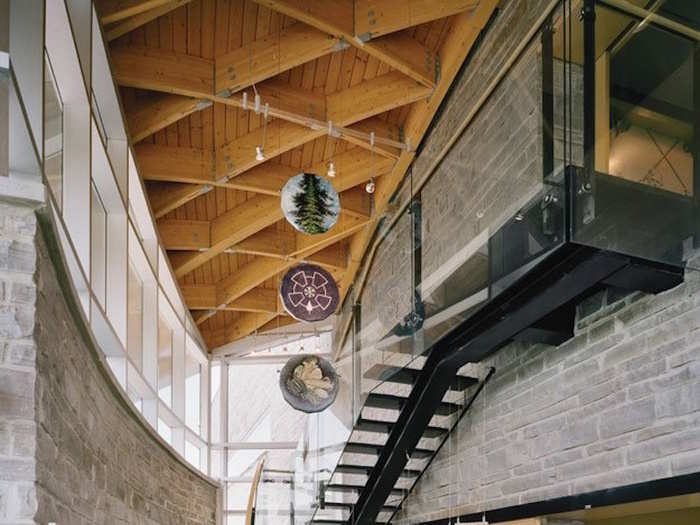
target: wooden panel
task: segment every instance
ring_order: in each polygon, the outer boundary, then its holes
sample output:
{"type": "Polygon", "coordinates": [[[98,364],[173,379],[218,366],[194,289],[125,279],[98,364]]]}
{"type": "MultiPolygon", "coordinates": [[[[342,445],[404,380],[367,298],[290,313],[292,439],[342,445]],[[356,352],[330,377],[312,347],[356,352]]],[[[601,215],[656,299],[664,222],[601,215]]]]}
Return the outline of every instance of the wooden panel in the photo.
{"type": "Polygon", "coordinates": [[[213,331],[204,331],[203,336],[210,348],[217,347],[242,338],[254,332],[277,316],[275,313],[245,312],[240,315],[229,324],[223,328],[213,331]]]}
{"type": "Polygon", "coordinates": [[[208,105],[194,98],[178,95],[163,94],[151,98],[127,114],[128,129],[133,143],[139,142],[143,139],[199,110],[208,105]]]}
{"type": "Polygon", "coordinates": [[[99,0],[97,3],[99,7],[99,11],[101,16],[101,20],[103,24],[108,24],[122,20],[167,4],[172,0],[99,0]]]}
{"type": "Polygon", "coordinates": [[[161,49],[134,46],[112,48],[111,57],[114,75],[119,85],[189,96],[200,98],[204,94],[213,95],[213,61],[161,49]]]}
{"type": "Polygon", "coordinates": [[[413,0],[355,0],[354,7],[355,34],[360,36],[365,40],[427,22],[459,13],[466,10],[475,8],[478,4],[478,0],[413,0]]]}
{"type": "MultiPolygon", "coordinates": [[[[355,38],[359,33],[353,27],[353,2],[349,0],[255,0],[258,2],[327,33],[343,38],[344,43],[355,46],[360,50],[373,56],[429,87],[434,85],[434,73],[426,73],[425,65],[421,64],[415,69],[415,58],[408,53],[421,44],[415,43],[408,49],[404,50],[390,44],[379,46],[372,42],[365,43],[366,38],[355,38]]],[[[425,56],[426,52],[420,52],[419,56],[425,56]]],[[[415,24],[408,23],[404,28],[415,24]]]]}
{"type": "Polygon", "coordinates": [[[210,222],[206,221],[185,219],[159,219],[157,223],[162,243],[167,250],[196,250],[205,249],[210,246],[210,222]]]}
{"type": "Polygon", "coordinates": [[[353,0],[255,0],[259,3],[332,35],[345,36],[352,34],[353,7],[353,0]]]}
{"type": "Polygon", "coordinates": [[[216,59],[215,77],[216,93],[221,93],[226,90],[234,92],[300,65],[332,52],[337,47],[338,39],[305,24],[297,23],[276,34],[269,34],[216,59]]]}
{"type": "Polygon", "coordinates": [[[175,147],[154,144],[140,143],[133,148],[138,162],[140,175],[144,180],[155,181],[165,181],[191,183],[210,183],[214,182],[212,166],[212,152],[199,148],[175,147]]]}
{"type": "Polygon", "coordinates": [[[113,24],[105,30],[105,37],[108,41],[112,41],[166,14],[178,8],[191,2],[193,0],[171,0],[147,11],[142,12],[124,20],[113,24]]]}
{"type": "MultiPolygon", "coordinates": [[[[372,117],[356,123],[350,126],[353,130],[359,131],[368,134],[374,132],[376,137],[381,137],[397,141],[401,141],[401,131],[399,126],[377,117],[372,117]]],[[[397,159],[401,153],[401,149],[377,143],[371,148],[367,141],[350,137],[343,137],[345,141],[369,150],[372,148],[375,153],[395,159],[397,159]]]]}
{"type": "Polygon", "coordinates": [[[279,220],[283,217],[278,198],[264,195],[258,195],[235,207],[214,219],[211,225],[211,236],[212,246],[206,251],[196,253],[180,264],[173,267],[177,277],[181,277],[222,252],[226,249],[279,220]]]}
{"type": "Polygon", "coordinates": [[[216,302],[216,285],[202,285],[204,284],[191,285],[181,284],[180,287],[184,301],[189,309],[198,310],[207,310],[216,308],[218,306],[216,302]]]}
{"type": "Polygon", "coordinates": [[[353,123],[410,103],[426,98],[431,95],[431,89],[418,83],[399,72],[393,71],[363,82],[334,94],[328,96],[327,105],[328,118],[334,122],[346,124],[353,123]]]}
{"type": "Polygon", "coordinates": [[[152,210],[155,217],[159,218],[163,216],[195,198],[211,190],[213,186],[193,184],[185,184],[165,182],[148,184],[147,191],[152,210]]]}

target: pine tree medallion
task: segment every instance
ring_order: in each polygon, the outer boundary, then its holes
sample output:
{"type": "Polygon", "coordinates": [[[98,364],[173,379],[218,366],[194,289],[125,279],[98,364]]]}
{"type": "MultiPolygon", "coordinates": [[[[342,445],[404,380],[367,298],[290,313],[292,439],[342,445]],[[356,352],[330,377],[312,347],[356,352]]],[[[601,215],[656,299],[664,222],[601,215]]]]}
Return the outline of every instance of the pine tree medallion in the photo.
{"type": "Polygon", "coordinates": [[[324,320],[334,312],[339,302],[339,293],[337,285],[329,272],[318,266],[310,264],[301,264],[290,269],[283,278],[280,290],[282,302],[288,313],[297,320],[307,322],[312,322],[324,320]]]}
{"type": "Polygon", "coordinates": [[[337,192],[327,180],[317,175],[310,173],[302,173],[289,179],[281,191],[281,206],[286,219],[291,224],[298,230],[306,234],[313,235],[325,233],[336,224],[340,211],[340,202],[337,192]]]}

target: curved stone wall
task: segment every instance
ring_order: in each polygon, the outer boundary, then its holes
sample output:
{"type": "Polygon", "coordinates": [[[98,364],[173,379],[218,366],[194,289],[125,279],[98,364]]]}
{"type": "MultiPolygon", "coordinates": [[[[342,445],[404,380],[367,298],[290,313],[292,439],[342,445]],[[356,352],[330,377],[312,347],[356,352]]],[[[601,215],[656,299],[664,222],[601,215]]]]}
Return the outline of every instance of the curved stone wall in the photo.
{"type": "Polygon", "coordinates": [[[123,396],[81,322],[79,310],[67,282],[48,219],[39,232],[33,210],[22,205],[0,204],[2,208],[0,258],[0,382],[0,523],[104,524],[109,523],[149,524],[215,524],[218,485],[186,465],[137,414],[123,396]]]}

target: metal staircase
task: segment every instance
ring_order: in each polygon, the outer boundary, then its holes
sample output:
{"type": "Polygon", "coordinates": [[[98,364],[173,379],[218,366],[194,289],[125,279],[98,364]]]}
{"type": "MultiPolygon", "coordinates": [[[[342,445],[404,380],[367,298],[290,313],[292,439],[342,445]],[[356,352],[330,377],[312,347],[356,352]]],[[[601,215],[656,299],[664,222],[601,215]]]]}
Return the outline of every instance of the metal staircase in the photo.
{"type": "MultiPolygon", "coordinates": [[[[384,444],[393,430],[400,413],[406,405],[409,395],[422,370],[420,366],[425,364],[426,358],[420,355],[405,367],[376,364],[363,373],[364,378],[380,383],[366,396],[363,407],[335,468],[327,483],[322,485],[318,507],[310,523],[319,525],[350,524],[355,503],[373,470],[378,459],[384,450],[384,444]]],[[[389,523],[459,421],[466,413],[480,392],[491,372],[476,366],[469,366],[452,380],[430,423],[424,430],[418,446],[410,452],[406,465],[401,471],[385,502],[380,508],[375,523],[389,523]]]]}

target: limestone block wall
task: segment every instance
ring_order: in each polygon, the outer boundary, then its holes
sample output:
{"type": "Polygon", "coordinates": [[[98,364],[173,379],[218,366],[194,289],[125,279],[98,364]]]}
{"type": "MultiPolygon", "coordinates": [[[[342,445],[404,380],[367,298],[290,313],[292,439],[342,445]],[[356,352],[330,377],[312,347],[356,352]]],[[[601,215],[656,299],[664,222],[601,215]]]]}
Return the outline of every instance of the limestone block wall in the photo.
{"type": "Polygon", "coordinates": [[[54,267],[57,256],[38,228],[34,211],[21,205],[0,204],[0,374],[0,523],[123,524],[214,524],[216,517],[217,486],[181,462],[132,410],[116,389],[99,357],[76,321],[70,298],[66,296],[54,267]]]}
{"type": "Polygon", "coordinates": [[[700,471],[700,273],[688,270],[685,283],[658,296],[636,293],[620,299],[610,290],[579,306],[576,336],[559,347],[511,344],[486,361],[497,370],[480,398],[436,458],[408,500],[400,523],[415,523],[450,513],[471,513],[700,471]]]}

